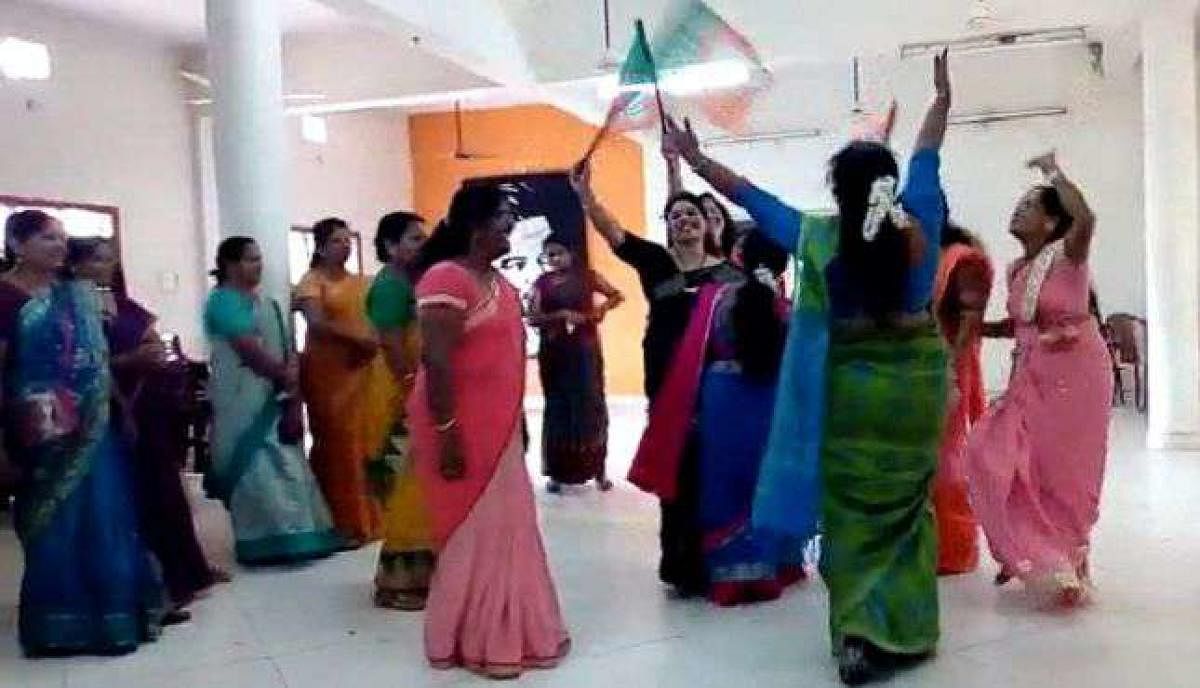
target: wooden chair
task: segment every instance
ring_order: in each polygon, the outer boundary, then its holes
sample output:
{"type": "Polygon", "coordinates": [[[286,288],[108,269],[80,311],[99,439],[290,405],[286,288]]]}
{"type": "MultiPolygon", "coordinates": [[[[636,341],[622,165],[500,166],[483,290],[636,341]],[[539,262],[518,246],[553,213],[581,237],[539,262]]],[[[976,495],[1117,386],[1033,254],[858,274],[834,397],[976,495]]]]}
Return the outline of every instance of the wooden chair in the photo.
{"type": "Polygon", "coordinates": [[[1124,406],[1126,402],[1126,372],[1132,377],[1134,402],[1136,410],[1145,413],[1147,403],[1146,378],[1146,321],[1142,318],[1130,314],[1118,313],[1109,316],[1106,323],[1107,336],[1113,356],[1114,390],[1114,402],[1124,406]]]}

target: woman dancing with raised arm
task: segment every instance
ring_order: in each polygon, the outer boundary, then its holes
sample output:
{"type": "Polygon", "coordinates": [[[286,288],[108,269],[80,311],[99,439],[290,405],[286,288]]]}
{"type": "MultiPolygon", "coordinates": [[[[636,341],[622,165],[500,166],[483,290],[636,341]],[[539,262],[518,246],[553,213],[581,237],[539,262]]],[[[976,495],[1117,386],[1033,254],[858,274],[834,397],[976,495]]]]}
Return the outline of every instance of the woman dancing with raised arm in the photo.
{"type": "Polygon", "coordinates": [[[1044,592],[1061,605],[1073,606],[1085,601],[1088,592],[1090,532],[1097,519],[1105,465],[1112,384],[1108,351],[1096,319],[1090,316],[1088,258],[1096,220],[1077,186],[1066,178],[1051,152],[1028,163],[1043,173],[1048,183],[1033,188],[1019,200],[1009,231],[1023,246],[1025,254],[1008,268],[1008,320],[990,328],[988,334],[1016,336],[1014,367],[1006,393],[989,411],[968,441],[967,458],[972,500],[992,553],[1002,567],[996,582],[1003,583],[1017,575],[1036,592],[1044,592]]]}
{"type": "Polygon", "coordinates": [[[704,155],[692,130],[671,126],[666,138],[700,176],[752,214],[759,230],[796,255],[798,268],[796,297],[770,441],[760,476],[754,516],[756,525],[798,535],[812,535],[820,519],[824,535],[821,569],[830,593],[830,630],[843,682],[857,684],[880,677],[889,666],[922,658],[934,650],[939,635],[936,575],[936,534],[929,493],[937,467],[946,384],[946,353],[929,313],[945,210],[939,175],[941,147],[951,98],[946,53],[935,59],[936,98],[927,113],[910,162],[904,192],[896,198],[899,169],[891,150],[878,143],[852,142],[832,158],[829,176],[839,215],[824,217],[795,210],[704,155]]]}
{"type": "MultiPolygon", "coordinates": [[[[643,345],[646,396],[653,404],[678,343],[688,324],[699,287],[712,282],[728,283],[739,280],[738,271],[706,250],[708,226],[701,198],[687,192],[678,192],[668,200],[665,210],[668,243],[665,247],[632,234],[623,229],[596,198],[591,186],[589,168],[585,165],[575,170],[572,180],[591,221],[619,258],[637,271],[649,309],[643,345]]],[[[696,501],[698,492],[694,452],[688,452],[682,461],[672,464],[659,460],[635,464],[630,476],[631,482],[659,496],[662,516],[660,538],[662,553],[659,578],[684,596],[705,595],[707,584],[696,501]]]]}

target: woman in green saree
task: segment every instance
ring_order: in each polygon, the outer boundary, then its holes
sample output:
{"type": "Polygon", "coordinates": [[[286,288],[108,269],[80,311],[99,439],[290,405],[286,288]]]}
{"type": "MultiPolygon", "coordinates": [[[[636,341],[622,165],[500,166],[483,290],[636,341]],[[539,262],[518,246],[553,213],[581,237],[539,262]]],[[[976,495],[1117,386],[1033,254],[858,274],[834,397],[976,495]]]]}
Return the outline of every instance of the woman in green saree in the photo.
{"type": "Polygon", "coordinates": [[[950,103],[950,84],[945,53],[934,61],[936,97],[925,118],[912,154],[903,192],[897,195],[899,168],[892,152],[880,141],[853,141],[831,159],[829,177],[839,212],[834,216],[799,212],[704,155],[692,130],[669,125],[664,145],[678,150],[699,175],[752,215],[760,232],[796,255],[796,293],[770,439],[760,474],[753,516],[757,528],[803,537],[822,531],[821,572],[829,591],[831,640],[843,682],[854,685],[885,676],[888,670],[933,653],[939,636],[936,568],[937,546],[930,491],[937,466],[946,384],[946,355],[929,311],[945,212],[940,183],[940,150],[950,103]]]}
{"type": "Polygon", "coordinates": [[[262,254],[253,239],[232,236],[219,245],[215,275],[219,286],[210,294],[203,317],[211,345],[210,395],[213,406],[213,464],[204,484],[210,495],[221,499],[230,513],[236,540],[236,557],[241,564],[254,565],[295,562],[325,556],[339,549],[343,541],[333,530],[331,517],[300,446],[301,432],[288,399],[295,399],[298,377],[284,311],[274,299],[257,293],[262,274],[262,254]]]}

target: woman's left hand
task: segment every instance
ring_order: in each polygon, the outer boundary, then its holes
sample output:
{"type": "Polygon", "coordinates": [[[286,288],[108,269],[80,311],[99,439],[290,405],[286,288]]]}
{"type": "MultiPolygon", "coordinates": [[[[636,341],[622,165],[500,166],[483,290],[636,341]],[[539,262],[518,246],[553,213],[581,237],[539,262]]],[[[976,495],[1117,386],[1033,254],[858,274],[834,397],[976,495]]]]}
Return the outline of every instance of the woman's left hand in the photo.
{"type": "Polygon", "coordinates": [[[1060,169],[1056,157],[1056,151],[1049,151],[1028,161],[1027,167],[1038,170],[1044,175],[1048,177],[1052,175],[1060,169]]]}
{"type": "Polygon", "coordinates": [[[663,133],[663,150],[670,150],[681,156],[690,163],[694,163],[701,155],[701,147],[698,139],[692,127],[690,120],[685,118],[683,128],[672,118],[668,117],[665,121],[666,127],[663,133]]]}

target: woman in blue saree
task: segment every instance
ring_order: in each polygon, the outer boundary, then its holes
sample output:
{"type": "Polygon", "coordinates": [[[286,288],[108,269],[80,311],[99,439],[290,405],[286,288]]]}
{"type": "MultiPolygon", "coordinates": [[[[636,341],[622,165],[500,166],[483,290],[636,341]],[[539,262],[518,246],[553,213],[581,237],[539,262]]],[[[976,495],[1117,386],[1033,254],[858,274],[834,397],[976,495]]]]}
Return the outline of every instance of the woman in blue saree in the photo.
{"type": "Polygon", "coordinates": [[[788,254],[757,233],[734,238],[735,244],[727,249],[733,263],[741,267],[742,277],[736,283],[702,286],[691,318],[652,409],[635,461],[648,461],[653,456],[677,465],[689,449],[697,453],[699,493],[698,517],[708,581],[707,596],[715,605],[731,606],[777,599],[786,587],[804,577],[805,540],[754,528],[749,517],[771,425],[780,362],[786,331],[786,301],[778,295],[777,279],[786,267],[788,254]]]}
{"type": "Polygon", "coordinates": [[[6,221],[6,246],[16,265],[0,278],[0,367],[3,371],[3,412],[8,452],[22,472],[14,522],[26,556],[19,617],[19,638],[27,656],[59,656],[77,654],[124,654],[157,637],[164,610],[164,592],[139,531],[129,457],[115,429],[110,410],[112,383],[99,303],[91,287],[56,277],[68,253],[66,237],[60,222],[41,211],[18,211],[6,221]]]}
{"type": "Polygon", "coordinates": [[[333,531],[332,520],[301,447],[302,429],[294,402],[299,378],[283,309],[272,298],[258,294],[262,273],[262,255],[255,241],[245,237],[229,237],[219,246],[215,274],[219,286],[210,294],[203,317],[212,348],[210,394],[213,406],[213,465],[204,482],[209,494],[222,500],[231,514],[238,562],[247,565],[289,563],[327,556],[342,547],[342,539],[333,531]]]}
{"type": "Polygon", "coordinates": [[[880,141],[855,141],[842,148],[830,161],[829,178],[839,213],[825,216],[795,210],[703,154],[692,130],[669,125],[665,145],[677,149],[699,175],[752,215],[760,232],[795,255],[797,268],[795,302],[771,433],[754,504],[753,523],[761,528],[803,536],[822,530],[821,572],[829,591],[831,641],[843,683],[854,685],[882,678],[892,669],[927,657],[935,650],[939,635],[936,565],[937,543],[931,501],[946,394],[947,356],[930,313],[945,207],[940,182],[940,154],[951,101],[946,53],[934,59],[935,96],[917,138],[901,194],[896,156],[880,141]]]}

